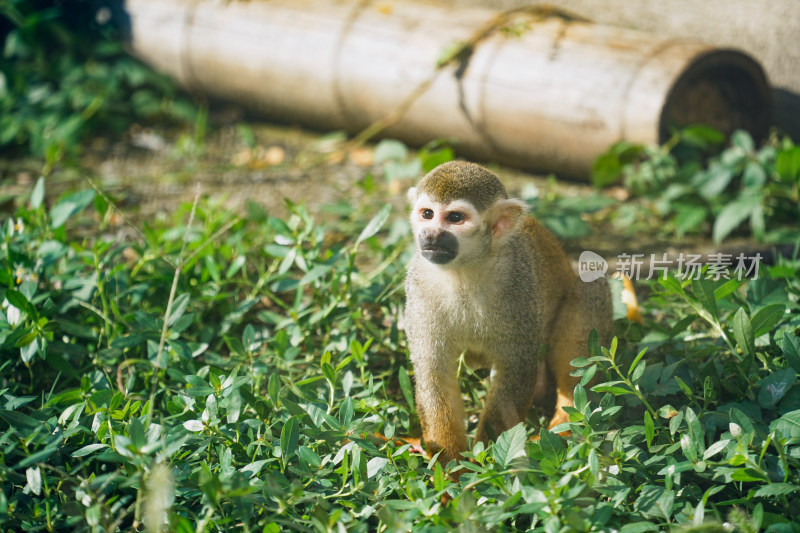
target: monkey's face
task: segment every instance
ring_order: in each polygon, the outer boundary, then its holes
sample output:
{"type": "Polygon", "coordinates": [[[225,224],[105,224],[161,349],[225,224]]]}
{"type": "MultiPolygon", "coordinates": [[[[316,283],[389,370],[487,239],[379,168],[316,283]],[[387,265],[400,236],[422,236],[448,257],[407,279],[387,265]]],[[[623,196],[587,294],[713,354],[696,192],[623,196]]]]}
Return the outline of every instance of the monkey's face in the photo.
{"type": "Polygon", "coordinates": [[[480,214],[471,203],[461,200],[445,203],[437,202],[424,193],[417,194],[417,190],[413,189],[408,192],[412,203],[410,219],[417,246],[423,258],[436,265],[452,267],[477,256],[484,255],[487,244],[483,234],[480,214]]]}

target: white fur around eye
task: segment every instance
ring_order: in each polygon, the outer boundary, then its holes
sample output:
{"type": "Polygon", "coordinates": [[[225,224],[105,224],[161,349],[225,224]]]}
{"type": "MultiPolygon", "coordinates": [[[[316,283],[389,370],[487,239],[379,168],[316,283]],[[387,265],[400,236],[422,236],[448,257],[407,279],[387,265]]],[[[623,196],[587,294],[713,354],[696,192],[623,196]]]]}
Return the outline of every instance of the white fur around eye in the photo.
{"type": "Polygon", "coordinates": [[[478,216],[478,213],[474,206],[469,202],[462,200],[456,200],[445,205],[444,207],[447,212],[452,212],[454,211],[463,213],[470,218],[474,218],[478,216]]]}

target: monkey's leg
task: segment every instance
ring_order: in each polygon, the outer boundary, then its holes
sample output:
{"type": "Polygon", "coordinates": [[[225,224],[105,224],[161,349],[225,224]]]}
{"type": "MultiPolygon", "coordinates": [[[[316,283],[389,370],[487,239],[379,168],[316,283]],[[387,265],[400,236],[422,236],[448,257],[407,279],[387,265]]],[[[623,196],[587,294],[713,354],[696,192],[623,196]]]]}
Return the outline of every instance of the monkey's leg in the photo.
{"type": "Polygon", "coordinates": [[[538,343],[534,342],[518,349],[517,353],[511,352],[506,352],[505,365],[498,365],[492,370],[490,387],[476,433],[476,441],[486,442],[490,439],[495,439],[504,431],[524,420],[532,404],[537,373],[538,351],[538,343]]]}
{"type": "Polygon", "coordinates": [[[452,460],[460,458],[460,453],[467,448],[464,407],[457,378],[457,356],[454,362],[436,366],[434,357],[414,360],[416,387],[416,402],[420,417],[426,449],[432,456],[441,451],[438,461],[444,466],[452,460]]]}
{"type": "Polygon", "coordinates": [[[570,375],[574,368],[569,363],[578,356],[588,356],[587,340],[592,329],[597,329],[601,343],[605,344],[610,333],[612,312],[610,292],[604,278],[590,283],[576,281],[576,285],[562,305],[553,322],[549,339],[550,346],[546,356],[548,367],[552,373],[556,389],[556,401],[555,412],[549,426],[549,428],[568,421],[569,417],[562,407],[574,405],[573,396],[575,387],[581,379],[570,375]]]}

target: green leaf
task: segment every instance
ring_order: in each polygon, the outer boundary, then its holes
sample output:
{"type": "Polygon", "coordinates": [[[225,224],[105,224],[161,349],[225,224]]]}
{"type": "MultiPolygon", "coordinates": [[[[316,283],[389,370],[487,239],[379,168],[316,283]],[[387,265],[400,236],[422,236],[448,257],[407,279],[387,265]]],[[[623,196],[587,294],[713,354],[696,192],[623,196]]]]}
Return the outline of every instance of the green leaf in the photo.
{"type": "Polygon", "coordinates": [[[573,400],[574,408],[578,411],[582,413],[584,412],[587,406],[587,398],[585,389],[581,385],[576,385],[574,392],[573,400]]]}
{"type": "Polygon", "coordinates": [[[751,324],[753,331],[754,337],[757,338],[772,331],[775,327],[786,315],[786,308],[784,304],[776,303],[764,307],[758,310],[753,316],[751,320],[751,324]]]}
{"type": "Polygon", "coordinates": [[[321,458],[314,451],[309,448],[305,446],[298,446],[297,453],[300,460],[310,467],[315,468],[319,468],[321,465],[321,458]]]}
{"type": "Polygon", "coordinates": [[[185,391],[190,396],[196,397],[203,396],[207,396],[215,392],[214,388],[210,386],[207,382],[198,376],[194,375],[187,375],[183,378],[192,386],[185,391]]]}
{"type": "Polygon", "coordinates": [[[179,295],[174,299],[170,313],[168,324],[170,327],[182,316],[186,310],[190,301],[190,294],[185,293],[179,295]]]}
{"type": "Polygon", "coordinates": [[[689,203],[685,204],[674,204],[676,229],[679,236],[681,236],[700,228],[707,218],[709,211],[706,206],[689,203]]]}
{"type": "Polygon", "coordinates": [[[399,141],[392,139],[382,139],[376,146],[374,154],[374,163],[379,164],[388,161],[401,161],[406,159],[408,155],[408,150],[405,144],[399,141]]]}
{"type": "Polygon", "coordinates": [[[698,451],[694,441],[692,439],[688,434],[683,434],[680,439],[681,448],[686,458],[693,463],[697,462],[697,457],[698,451]]]}
{"type": "Polygon", "coordinates": [[[239,255],[234,258],[226,272],[225,277],[226,279],[230,279],[245,265],[246,261],[246,255],[239,255]]]}
{"type": "Polygon", "coordinates": [[[336,374],[333,368],[330,364],[326,363],[322,363],[320,366],[323,374],[326,379],[332,384],[334,384],[336,380],[336,374]]]}
{"type": "Polygon", "coordinates": [[[267,390],[270,398],[275,406],[279,406],[279,395],[281,386],[280,379],[277,372],[270,373],[270,376],[268,382],[268,386],[267,390]]]}
{"type": "Polygon", "coordinates": [[[141,449],[146,443],[144,428],[138,418],[133,417],[127,427],[128,437],[130,438],[131,442],[137,449],[141,449]]]}
{"type": "Polygon", "coordinates": [[[420,150],[418,155],[422,163],[423,169],[424,172],[428,172],[442,164],[453,160],[455,156],[453,149],[448,146],[436,149],[430,149],[424,148],[420,150]]]}
{"type": "Polygon", "coordinates": [[[718,309],[712,284],[708,281],[704,279],[693,279],[691,285],[693,293],[703,308],[714,318],[718,318],[718,309]]]}
{"type": "Polygon", "coordinates": [[[658,283],[667,291],[672,294],[683,296],[685,292],[681,284],[678,280],[673,277],[664,278],[660,276],[657,279],[658,283]]]}
{"type": "Polygon", "coordinates": [[[36,309],[22,293],[13,289],[6,290],[5,296],[9,303],[21,311],[27,314],[31,318],[35,320],[39,317],[36,309]]]}
{"type": "Polygon", "coordinates": [[[758,396],[758,401],[761,406],[768,409],[773,408],[796,382],[796,371],[792,368],[788,368],[775,371],[765,378],[760,381],[760,388],[758,396]]]}
{"type": "Polygon", "coordinates": [[[514,458],[524,455],[524,451],[526,436],[524,423],[520,423],[502,433],[498,438],[494,445],[493,452],[496,462],[506,468],[514,458]]]}
{"type": "Polygon", "coordinates": [[[702,425],[699,419],[693,410],[688,406],[685,411],[685,419],[687,424],[688,432],[694,446],[699,454],[703,454],[705,450],[704,433],[702,425]]]}
{"type": "Polygon", "coordinates": [[[764,474],[752,468],[741,468],[743,469],[738,469],[731,474],[731,479],[735,481],[746,482],[762,482],[767,481],[764,474]]]}
{"type": "Polygon", "coordinates": [[[755,144],[751,135],[747,131],[743,130],[736,130],[731,136],[731,145],[740,148],[745,152],[749,153],[754,151],[755,147],[755,144]]]}
{"type": "Polygon", "coordinates": [[[739,197],[725,206],[717,216],[713,226],[712,237],[714,243],[719,243],[743,222],[757,212],[761,205],[762,199],[760,195],[748,194],[739,197]]]}
{"type": "Polygon", "coordinates": [[[193,432],[199,432],[203,431],[204,427],[205,427],[203,423],[199,420],[189,420],[183,423],[183,427],[188,431],[193,432]]]}
{"type": "Polygon", "coordinates": [[[415,405],[413,395],[413,389],[410,378],[405,368],[401,366],[398,373],[398,377],[399,383],[403,396],[411,409],[415,409],[415,405]]]}
{"type": "MultiPolygon", "coordinates": [[[[647,350],[646,348],[640,351],[634,359],[630,366],[628,373],[628,377],[631,381],[635,381],[639,378],[631,378],[632,375],[640,361],[641,361],[647,350]]],[[[641,373],[638,375],[641,376],[641,373]]]]}
{"type": "Polygon", "coordinates": [[[628,523],[622,526],[619,531],[621,533],[643,533],[660,530],[658,526],[650,522],[636,521],[638,522],[634,522],[628,523]]]}
{"type": "Polygon", "coordinates": [[[37,419],[17,411],[2,409],[0,412],[0,418],[6,421],[11,427],[23,430],[29,432],[39,429],[42,426],[43,422],[37,419]]]}
{"type": "Polygon", "coordinates": [[[589,451],[588,458],[588,462],[592,475],[596,477],[600,474],[600,465],[598,456],[597,452],[594,448],[589,451]]]}
{"type": "Polygon", "coordinates": [[[732,422],[740,426],[744,434],[751,434],[755,431],[752,419],[739,409],[735,408],[731,408],[730,411],[731,422],[732,422]]]}
{"type": "Polygon", "coordinates": [[[783,338],[781,345],[782,352],[788,363],[795,371],[800,372],[800,338],[788,332],[783,338]]]}
{"type": "Polygon", "coordinates": [[[755,349],[753,329],[749,317],[743,307],[740,307],[733,318],[733,332],[737,343],[745,356],[753,356],[755,349]]]}
{"type": "Polygon", "coordinates": [[[709,169],[697,176],[693,183],[697,188],[701,196],[707,200],[712,201],[724,191],[730,183],[734,175],[732,169],[718,162],[716,164],[712,164],[709,169]]]}
{"type": "Polygon", "coordinates": [[[331,428],[336,429],[340,427],[339,421],[334,417],[316,405],[311,403],[304,405],[306,411],[310,417],[312,422],[316,427],[321,428],[323,422],[327,423],[331,428]]]}
{"type": "Polygon", "coordinates": [[[678,384],[680,388],[688,398],[693,398],[693,392],[691,388],[687,385],[683,379],[678,376],[673,376],[675,380],[678,384]]]}
{"type": "Polygon", "coordinates": [[[98,450],[105,449],[109,448],[109,445],[102,443],[96,443],[87,445],[79,449],[72,453],[72,457],[82,457],[93,453],[98,450]]]}
{"type": "Polygon", "coordinates": [[[772,483],[761,487],[755,492],[754,497],[763,497],[782,496],[800,490],[800,486],[795,485],[788,483],[772,483]]]}
{"type": "Polygon", "coordinates": [[[354,412],[353,398],[347,397],[342,403],[340,408],[339,417],[339,421],[343,427],[348,427],[353,420],[354,412]]]}
{"type": "Polygon", "coordinates": [[[726,281],[721,285],[715,289],[714,296],[717,301],[723,300],[740,288],[745,281],[734,278],[726,281]]]}
{"type": "Polygon", "coordinates": [[[302,285],[306,285],[314,282],[324,277],[333,267],[333,265],[319,264],[314,266],[300,279],[299,284],[302,285]]]}
{"type": "Polygon", "coordinates": [[[654,422],[649,412],[645,410],[644,417],[644,423],[646,440],[648,449],[651,447],[652,443],[655,433],[655,427],[654,422]]]}
{"type": "Polygon", "coordinates": [[[758,191],[763,187],[767,180],[767,174],[763,166],[756,161],[751,160],[746,163],[742,177],[742,182],[745,189],[749,189],[754,191],[758,191]]]}
{"type": "Polygon", "coordinates": [[[45,190],[45,181],[43,176],[40,176],[35,185],[30,198],[30,206],[32,210],[35,210],[42,206],[44,200],[45,190]]]}
{"type": "Polygon", "coordinates": [[[294,455],[298,448],[299,436],[299,422],[296,416],[292,416],[283,425],[280,438],[282,457],[284,464],[294,455]]]}
{"type": "Polygon", "coordinates": [[[728,439],[724,439],[714,443],[707,448],[703,455],[703,459],[707,460],[725,449],[732,441],[728,439]]]}
{"type": "Polygon", "coordinates": [[[539,443],[542,450],[546,457],[548,456],[553,459],[557,459],[565,450],[564,441],[557,435],[544,428],[540,429],[540,436],[539,443]]]}
{"type": "MultiPolygon", "coordinates": [[[[382,457],[374,457],[368,461],[366,467],[367,479],[371,478],[378,474],[389,462],[389,459],[382,457]]],[[[439,465],[439,463],[436,464],[439,465]]]]}
{"type": "Polygon", "coordinates": [[[633,383],[638,382],[644,373],[646,366],[646,361],[642,361],[635,369],[631,374],[630,379],[633,383]]]}
{"type": "Polygon", "coordinates": [[[672,509],[674,505],[675,495],[674,491],[665,488],[660,486],[650,485],[645,485],[642,489],[640,494],[634,504],[634,509],[640,512],[645,516],[663,518],[669,520],[672,515],[672,509]]]}
{"type": "Polygon", "coordinates": [[[622,174],[623,167],[631,163],[643,153],[645,149],[643,145],[631,143],[626,141],[620,141],[615,144],[606,152],[600,155],[595,161],[593,165],[591,179],[594,186],[599,187],[604,187],[617,182],[622,174]]]}
{"type": "Polygon", "coordinates": [[[92,189],[85,190],[70,194],[60,200],[51,208],[50,213],[51,226],[53,229],[61,227],[68,219],[79,212],[92,203],[96,192],[92,189]]]}
{"type": "Polygon", "coordinates": [[[34,495],[40,495],[42,490],[42,482],[41,469],[37,466],[35,467],[26,469],[27,486],[34,495]]]}
{"type": "Polygon", "coordinates": [[[720,145],[725,142],[726,138],[725,134],[711,127],[703,125],[692,125],[681,129],[680,134],[681,140],[692,146],[703,149],[707,149],[711,147],[720,145]]]}
{"type": "Polygon", "coordinates": [[[617,155],[611,152],[607,152],[597,157],[592,168],[591,178],[592,184],[596,187],[605,187],[616,183],[620,178],[622,174],[622,166],[617,155]]]}
{"type": "Polygon", "coordinates": [[[388,218],[392,208],[391,204],[385,204],[379,211],[367,224],[361,232],[356,241],[355,246],[356,247],[365,240],[375,235],[383,226],[388,218]]]}
{"type": "Polygon", "coordinates": [[[206,400],[206,407],[203,414],[203,420],[212,421],[218,417],[218,404],[216,398],[214,394],[209,394],[206,400]]]}
{"type": "Polygon", "coordinates": [[[597,385],[591,388],[594,392],[604,392],[613,394],[614,396],[618,396],[632,394],[634,393],[630,390],[625,388],[615,386],[601,385],[597,385]]]}
{"type": "Polygon", "coordinates": [[[775,168],[781,180],[786,183],[796,183],[800,182],[800,146],[795,146],[781,151],[777,154],[775,168]]]}

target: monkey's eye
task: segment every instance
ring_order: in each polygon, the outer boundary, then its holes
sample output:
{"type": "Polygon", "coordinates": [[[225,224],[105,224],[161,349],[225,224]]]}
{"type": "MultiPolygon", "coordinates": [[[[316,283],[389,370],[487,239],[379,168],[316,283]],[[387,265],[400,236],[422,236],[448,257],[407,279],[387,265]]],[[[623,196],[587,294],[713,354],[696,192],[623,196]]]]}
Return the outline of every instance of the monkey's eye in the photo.
{"type": "Polygon", "coordinates": [[[458,223],[463,221],[466,217],[463,213],[454,211],[449,213],[448,214],[446,218],[449,222],[454,223],[458,223]]]}
{"type": "Polygon", "coordinates": [[[434,215],[434,214],[433,210],[429,209],[424,209],[421,211],[421,215],[423,219],[427,219],[428,220],[433,219],[434,215]]]}

